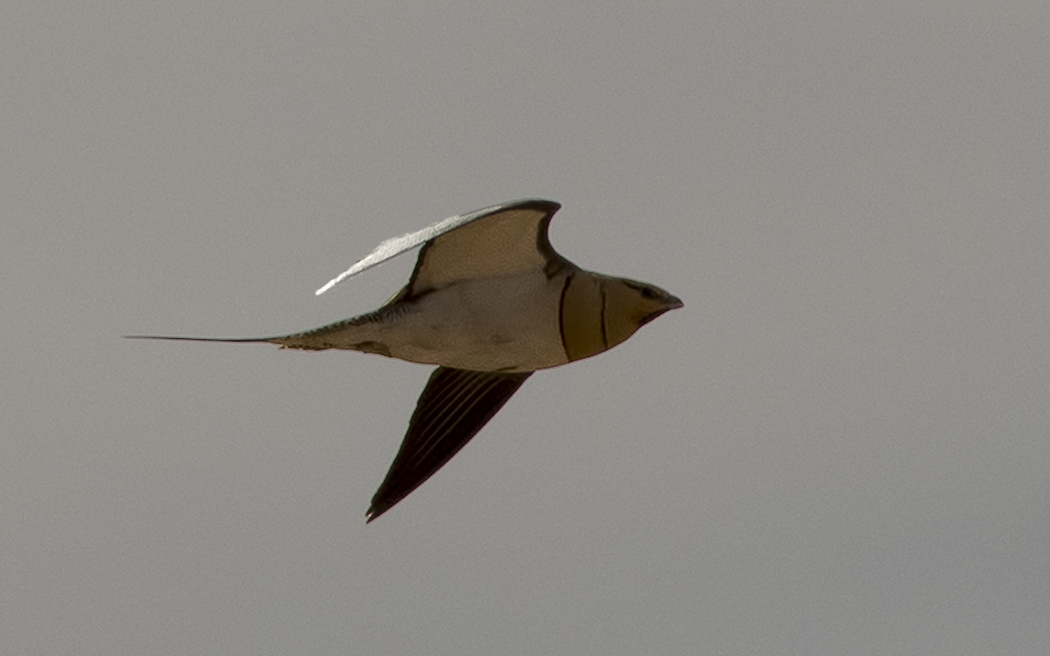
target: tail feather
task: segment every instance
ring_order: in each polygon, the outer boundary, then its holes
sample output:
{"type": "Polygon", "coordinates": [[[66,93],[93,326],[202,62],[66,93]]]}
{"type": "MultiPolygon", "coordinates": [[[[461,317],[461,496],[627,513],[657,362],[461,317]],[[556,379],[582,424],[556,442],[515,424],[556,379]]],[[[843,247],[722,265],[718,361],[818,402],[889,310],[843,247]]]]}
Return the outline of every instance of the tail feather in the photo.
{"type": "Polygon", "coordinates": [[[231,343],[279,343],[280,337],[246,338],[221,338],[178,336],[144,335],[126,335],[125,338],[132,339],[176,340],[181,341],[218,342],[231,343]]]}

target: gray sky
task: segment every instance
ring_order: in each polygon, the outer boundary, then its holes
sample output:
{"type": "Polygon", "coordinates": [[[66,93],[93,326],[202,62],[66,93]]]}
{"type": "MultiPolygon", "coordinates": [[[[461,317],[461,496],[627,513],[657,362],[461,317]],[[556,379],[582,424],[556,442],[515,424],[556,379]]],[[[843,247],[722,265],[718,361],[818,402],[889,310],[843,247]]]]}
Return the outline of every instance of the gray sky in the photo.
{"type": "Polygon", "coordinates": [[[18,0],[6,3],[0,28],[0,328],[0,427],[0,651],[12,654],[975,654],[1044,654],[1050,639],[1050,261],[1050,10],[1045,2],[943,2],[521,3],[55,3],[18,0]],[[128,342],[127,333],[248,336],[306,329],[372,309],[405,283],[414,254],[315,297],[312,291],[386,238],[486,205],[529,195],[564,203],[551,228],[555,248],[582,267],[658,283],[686,302],[607,355],[533,376],[483,432],[439,474],[371,526],[363,522],[368,503],[394,455],[429,369],[365,354],[284,352],[269,346],[128,342]]]}

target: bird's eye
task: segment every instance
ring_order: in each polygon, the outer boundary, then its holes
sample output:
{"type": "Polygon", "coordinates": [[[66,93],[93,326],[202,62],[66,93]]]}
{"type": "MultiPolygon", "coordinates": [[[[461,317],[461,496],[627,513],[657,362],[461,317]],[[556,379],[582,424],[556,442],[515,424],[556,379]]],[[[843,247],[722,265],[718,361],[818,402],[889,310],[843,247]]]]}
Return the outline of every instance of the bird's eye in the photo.
{"type": "Polygon", "coordinates": [[[641,290],[642,297],[648,300],[655,300],[659,297],[655,290],[649,287],[643,287],[641,290]]]}

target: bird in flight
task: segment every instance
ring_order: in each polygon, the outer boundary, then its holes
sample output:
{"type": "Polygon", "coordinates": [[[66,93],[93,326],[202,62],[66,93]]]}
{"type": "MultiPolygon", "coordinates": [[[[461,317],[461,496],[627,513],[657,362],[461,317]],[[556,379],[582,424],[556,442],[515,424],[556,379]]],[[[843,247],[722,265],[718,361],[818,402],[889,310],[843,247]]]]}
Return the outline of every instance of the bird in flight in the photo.
{"type": "Polygon", "coordinates": [[[377,310],[304,332],[262,338],[213,338],[136,335],[132,338],[277,344],[283,348],[309,350],[342,349],[373,353],[421,364],[437,365],[419,398],[401,446],[388,473],[372,499],[366,521],[374,521],[431,477],[474,437],[534,372],[594,356],[627,340],[637,329],[668,311],[682,307],[681,300],[655,285],[584,271],[556,252],[548,241],[548,224],[561,204],[548,200],[525,198],[446,219],[419,231],[382,242],[373,252],[315,292],[320,294],[346,279],[423,244],[408,284],[377,310]]]}

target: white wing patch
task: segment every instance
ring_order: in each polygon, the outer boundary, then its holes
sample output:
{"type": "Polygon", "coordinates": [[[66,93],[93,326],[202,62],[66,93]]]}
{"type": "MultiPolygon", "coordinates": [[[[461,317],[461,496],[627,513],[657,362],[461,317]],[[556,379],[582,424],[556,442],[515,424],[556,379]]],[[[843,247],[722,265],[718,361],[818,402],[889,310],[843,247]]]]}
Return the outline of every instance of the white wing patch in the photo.
{"type": "Polygon", "coordinates": [[[321,295],[343,280],[356,275],[372,268],[428,241],[456,229],[473,221],[523,203],[533,203],[536,199],[523,199],[489,207],[462,215],[450,217],[418,231],[383,241],[372,252],[317,290],[314,295],[321,295]]]}

